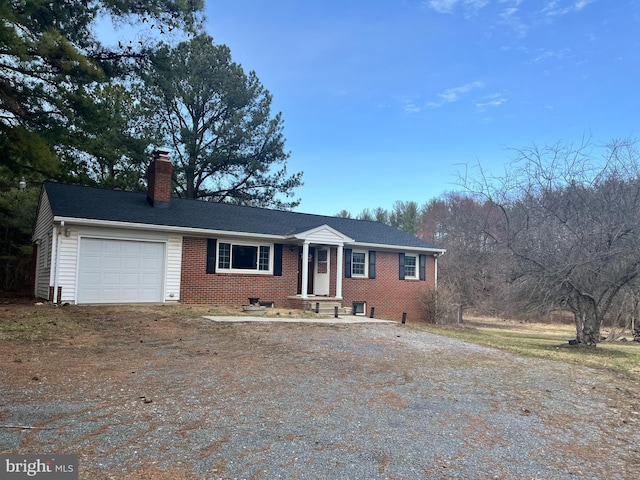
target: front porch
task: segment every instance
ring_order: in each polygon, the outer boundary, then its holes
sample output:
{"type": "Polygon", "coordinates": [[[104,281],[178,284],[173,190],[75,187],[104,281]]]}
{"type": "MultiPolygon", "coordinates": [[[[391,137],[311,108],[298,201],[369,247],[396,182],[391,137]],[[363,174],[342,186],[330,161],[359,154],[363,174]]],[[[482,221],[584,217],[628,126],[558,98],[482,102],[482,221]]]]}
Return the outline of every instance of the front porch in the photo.
{"type": "Polygon", "coordinates": [[[344,251],[344,243],[351,243],[355,241],[325,224],[309,231],[301,232],[292,236],[289,248],[293,253],[297,248],[298,260],[298,278],[296,295],[288,297],[288,302],[292,308],[315,311],[327,314],[333,314],[337,306],[339,313],[351,313],[351,308],[345,310],[341,305],[342,294],[344,251]]]}

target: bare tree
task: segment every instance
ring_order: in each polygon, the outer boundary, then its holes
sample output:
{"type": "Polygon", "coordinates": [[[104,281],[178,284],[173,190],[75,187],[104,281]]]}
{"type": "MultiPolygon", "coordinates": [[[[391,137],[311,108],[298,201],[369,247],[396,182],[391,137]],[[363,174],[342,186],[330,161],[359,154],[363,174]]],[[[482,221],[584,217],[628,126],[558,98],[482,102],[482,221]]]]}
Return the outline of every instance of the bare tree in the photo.
{"type": "Polygon", "coordinates": [[[640,274],[640,180],[636,142],[628,139],[612,141],[606,148],[604,157],[600,160],[593,158],[594,148],[587,140],[577,147],[559,144],[539,148],[535,146],[517,151],[518,157],[507,174],[500,178],[490,178],[482,173],[474,179],[468,177],[462,182],[468,190],[486,198],[492,212],[500,217],[500,222],[483,231],[515,261],[510,263],[510,280],[530,306],[540,309],[567,309],[574,315],[578,343],[594,345],[601,341],[600,330],[604,319],[622,288],[636,280],[640,274]]]}
{"type": "Polygon", "coordinates": [[[503,261],[498,259],[497,244],[493,237],[496,236],[496,224],[499,219],[492,210],[491,205],[480,197],[457,193],[449,193],[428,203],[424,208],[418,235],[422,238],[438,245],[447,250],[447,254],[439,260],[439,285],[446,285],[451,293],[449,297],[462,306],[485,310],[491,307],[492,300],[497,297],[498,291],[504,283],[503,261]],[[490,236],[487,232],[494,232],[490,236]]]}

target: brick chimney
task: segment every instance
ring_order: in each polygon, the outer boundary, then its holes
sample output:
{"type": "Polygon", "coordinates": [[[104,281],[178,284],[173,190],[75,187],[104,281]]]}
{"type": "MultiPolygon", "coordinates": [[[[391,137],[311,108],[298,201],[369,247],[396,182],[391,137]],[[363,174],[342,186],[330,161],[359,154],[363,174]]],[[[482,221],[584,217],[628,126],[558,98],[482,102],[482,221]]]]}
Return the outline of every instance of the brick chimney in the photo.
{"type": "Polygon", "coordinates": [[[147,176],[148,183],[147,200],[153,207],[162,208],[168,208],[171,200],[172,184],[172,173],[173,167],[171,162],[168,157],[168,151],[159,149],[154,151],[154,159],[148,167],[147,176]]]}

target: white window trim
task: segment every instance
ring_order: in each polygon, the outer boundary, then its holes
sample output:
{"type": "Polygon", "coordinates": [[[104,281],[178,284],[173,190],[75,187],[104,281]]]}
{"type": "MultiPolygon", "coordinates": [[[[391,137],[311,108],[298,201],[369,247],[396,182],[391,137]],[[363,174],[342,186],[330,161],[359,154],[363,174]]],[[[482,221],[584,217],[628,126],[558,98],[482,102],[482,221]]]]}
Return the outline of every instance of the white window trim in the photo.
{"type": "Polygon", "coordinates": [[[262,243],[239,240],[218,240],[216,243],[216,273],[227,273],[256,275],[273,275],[274,249],[274,244],[262,243]],[[259,247],[269,247],[269,263],[268,270],[259,270],[257,264],[255,269],[245,269],[223,268],[219,266],[220,254],[220,248],[221,244],[230,244],[231,248],[230,252],[231,256],[230,261],[230,266],[234,263],[232,257],[233,253],[233,246],[243,246],[258,247],[258,263],[259,261],[259,247]]]}
{"type": "Polygon", "coordinates": [[[411,253],[405,253],[405,279],[412,280],[418,280],[419,278],[419,271],[420,267],[419,262],[419,255],[411,253]],[[415,275],[411,276],[407,274],[406,265],[406,260],[410,257],[416,258],[415,259],[415,275]]]}
{"type": "Polygon", "coordinates": [[[352,278],[368,278],[369,256],[368,251],[364,250],[352,250],[351,265],[351,274],[352,278]],[[364,254],[364,274],[358,274],[354,273],[353,267],[355,262],[354,261],[354,254],[358,253],[364,254]]]}

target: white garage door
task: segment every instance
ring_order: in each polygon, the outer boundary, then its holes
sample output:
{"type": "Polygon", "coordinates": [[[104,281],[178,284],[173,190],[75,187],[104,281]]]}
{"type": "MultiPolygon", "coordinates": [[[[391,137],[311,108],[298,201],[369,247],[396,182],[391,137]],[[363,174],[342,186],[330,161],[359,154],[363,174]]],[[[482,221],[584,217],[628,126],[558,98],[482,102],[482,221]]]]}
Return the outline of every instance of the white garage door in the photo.
{"type": "Polygon", "coordinates": [[[162,302],[162,285],[164,258],[164,243],[87,238],[81,238],[78,279],[78,303],[125,303],[162,302]]]}

